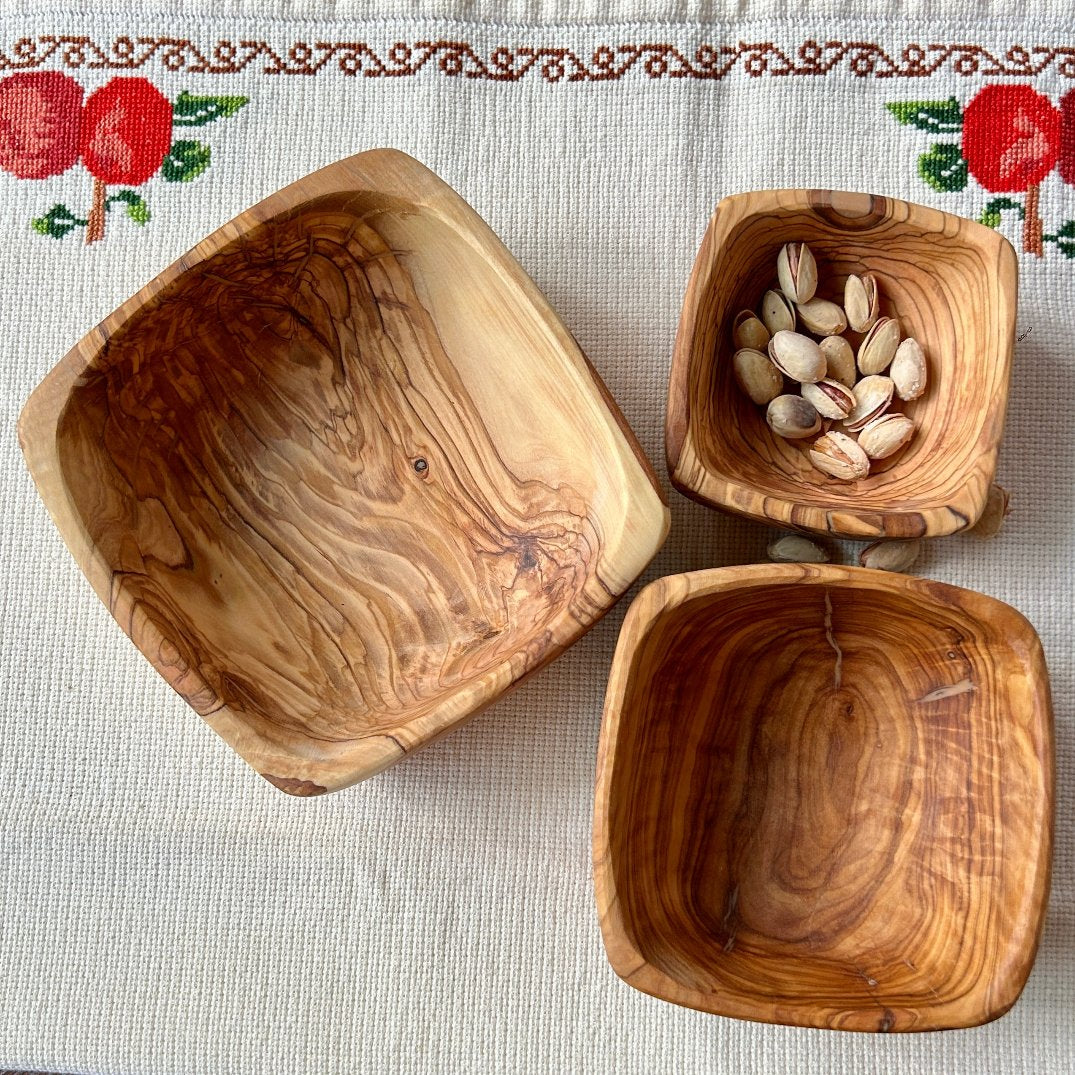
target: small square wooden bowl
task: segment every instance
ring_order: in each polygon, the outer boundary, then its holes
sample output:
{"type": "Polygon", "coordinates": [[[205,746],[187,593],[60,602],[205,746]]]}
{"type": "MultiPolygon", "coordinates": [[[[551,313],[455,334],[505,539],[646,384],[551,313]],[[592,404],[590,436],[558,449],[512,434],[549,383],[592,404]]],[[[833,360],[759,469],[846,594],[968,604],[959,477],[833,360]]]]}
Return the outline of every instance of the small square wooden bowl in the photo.
{"type": "Polygon", "coordinates": [[[305,796],[337,789],[377,772],[481,710],[564,650],[607,611],[652,558],[668,531],[668,513],[651,468],[602,382],[537,288],[475,212],[429,170],[401,152],[367,152],[308,176],[239,216],[172,266],[79,343],[35,390],[20,420],[20,437],[30,470],[57,525],[99,596],[155,668],[255,769],[284,791],[305,796]]]}
{"type": "Polygon", "coordinates": [[[1004,423],[1015,331],[1017,272],[1014,249],[990,228],[930,208],[878,196],[814,190],[778,190],[735,195],[719,203],[702,242],[687,289],[673,358],[666,423],[667,462],[672,481],[681,492],[706,504],[766,522],[852,538],[942,536],[968,527],[978,521],[993,477],[1004,423]],[[875,466],[867,479],[848,483],[827,476],[810,465],[807,441],[788,441],[771,433],[763,412],[738,389],[732,374],[731,321],[740,309],[757,309],[764,291],[775,285],[777,251],[788,241],[806,241],[818,260],[820,296],[842,303],[843,284],[849,274],[873,273],[878,278],[882,312],[899,318],[903,333],[917,338],[926,352],[931,384],[922,399],[893,406],[913,418],[917,430],[907,449],[875,466]]]}
{"type": "Polygon", "coordinates": [[[596,897],[611,966],[630,984],[659,998],[721,1015],[795,1025],[865,1031],[920,1031],[973,1026],[999,1017],[1017,1000],[1033,963],[1048,895],[1053,809],[1053,731],[1048,679],[1038,638],[1021,614],[993,598],[928,580],[856,568],[769,564],[664,577],[643,589],[625,618],[607,691],[599,754],[594,839],[596,897]]]}

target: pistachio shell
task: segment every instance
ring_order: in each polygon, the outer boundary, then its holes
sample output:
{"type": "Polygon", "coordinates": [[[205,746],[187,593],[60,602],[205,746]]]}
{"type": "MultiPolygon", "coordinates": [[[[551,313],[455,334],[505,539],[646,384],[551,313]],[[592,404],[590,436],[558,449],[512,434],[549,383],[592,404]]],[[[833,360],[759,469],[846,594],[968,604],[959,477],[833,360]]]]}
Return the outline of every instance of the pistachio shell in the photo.
{"type": "Polygon", "coordinates": [[[846,279],[844,295],[844,308],[850,328],[857,332],[867,332],[877,319],[879,311],[878,287],[876,279],[871,273],[860,276],[852,275],[846,279]]]}
{"type": "Polygon", "coordinates": [[[774,433],[787,439],[801,439],[812,435],[820,429],[821,420],[816,410],[808,401],[797,395],[786,394],[778,396],[769,403],[766,415],[766,421],[774,433]]]}
{"type": "Polygon", "coordinates": [[[993,483],[990,488],[985,507],[977,523],[969,531],[978,537],[987,538],[995,536],[1001,528],[1006,517],[1010,512],[1010,495],[1004,487],[997,483],[993,483]]]}
{"type": "Polygon", "coordinates": [[[798,304],[796,308],[799,319],[809,331],[822,336],[836,335],[847,330],[847,320],[841,307],[835,303],[818,297],[806,302],[798,304]]]}
{"type": "Polygon", "coordinates": [[[735,378],[739,386],[755,404],[766,404],[782,392],[783,378],[766,354],[758,350],[747,348],[743,348],[735,352],[733,359],[733,366],[735,378]]]}
{"type": "Polygon", "coordinates": [[[817,284],[817,271],[815,259],[806,243],[785,243],[777,257],[777,274],[780,287],[787,298],[796,303],[804,303],[813,298],[817,284]]]}
{"type": "Polygon", "coordinates": [[[815,467],[836,478],[849,481],[865,478],[869,472],[869,460],[864,450],[850,437],[845,434],[833,431],[824,435],[817,440],[809,452],[810,461],[815,467]]]}
{"type": "Polygon", "coordinates": [[[858,368],[863,375],[872,375],[882,373],[892,361],[900,341],[900,327],[895,318],[879,317],[867,333],[860,345],[857,358],[858,368]]]}
{"type": "Polygon", "coordinates": [[[905,415],[897,413],[884,413],[867,423],[859,433],[858,442],[871,459],[881,459],[889,457],[905,446],[912,436],[914,429],[913,422],[905,415]]]}
{"type": "Polygon", "coordinates": [[[801,395],[811,403],[823,417],[831,419],[845,419],[855,404],[855,398],[851,389],[834,379],[825,378],[815,383],[804,383],[801,387],[801,395]]]}
{"type": "Polygon", "coordinates": [[[826,551],[814,542],[798,534],[786,534],[768,543],[767,552],[769,560],[778,563],[823,563],[829,561],[830,557],[826,551]]]}
{"type": "Polygon", "coordinates": [[[894,383],[896,393],[900,399],[908,401],[919,398],[925,391],[928,377],[925,356],[922,348],[914,338],[908,337],[899,344],[892,361],[889,373],[894,383]]]}
{"type": "Polygon", "coordinates": [[[742,310],[734,319],[732,332],[735,349],[751,348],[764,351],[768,344],[770,337],[769,331],[758,317],[751,310],[742,310]]]}
{"type": "Polygon", "coordinates": [[[850,344],[843,336],[835,335],[830,335],[821,340],[819,346],[826,360],[826,376],[839,382],[850,388],[855,384],[857,377],[857,371],[854,352],[850,344]]]}
{"type": "Polygon", "coordinates": [[[886,411],[891,404],[894,388],[892,380],[887,376],[874,375],[862,378],[853,388],[856,404],[843,423],[849,432],[856,432],[864,428],[866,424],[886,411]]]}
{"type": "Polygon", "coordinates": [[[793,304],[780,291],[770,290],[764,294],[761,306],[761,318],[766,328],[771,335],[779,331],[793,331],[795,326],[795,314],[793,304]]]}
{"type": "Polygon", "coordinates": [[[817,343],[798,333],[782,330],[775,333],[768,345],[768,353],[774,364],[779,370],[795,381],[812,383],[820,380],[824,377],[826,369],[826,361],[817,343]]]}
{"type": "Polygon", "coordinates": [[[865,548],[860,555],[860,563],[863,567],[896,572],[905,572],[915,563],[922,549],[921,539],[908,539],[883,540],[873,543],[865,548]]]}

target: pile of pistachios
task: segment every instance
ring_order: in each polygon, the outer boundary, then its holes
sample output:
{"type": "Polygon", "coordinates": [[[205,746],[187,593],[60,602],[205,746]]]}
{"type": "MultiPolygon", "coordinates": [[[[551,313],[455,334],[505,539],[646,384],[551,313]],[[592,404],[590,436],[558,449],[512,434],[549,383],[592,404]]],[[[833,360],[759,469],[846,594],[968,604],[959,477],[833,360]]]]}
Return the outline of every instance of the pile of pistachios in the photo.
{"type": "MultiPolygon", "coordinates": [[[[861,550],[858,559],[859,564],[864,567],[901,573],[910,572],[922,551],[924,543],[921,539],[911,538],[874,541],[861,550]]],[[[776,563],[826,563],[832,559],[828,548],[818,542],[796,533],[787,533],[776,537],[766,546],[769,560],[776,563]]]]}
{"type": "MultiPolygon", "coordinates": [[[[895,572],[909,572],[916,563],[926,544],[924,540],[917,538],[875,540],[863,548],[858,556],[858,563],[864,567],[895,572]]],[[[767,545],[768,559],[775,563],[817,564],[830,562],[833,558],[829,543],[808,538],[799,532],[777,533],[767,545]]],[[[1007,489],[998,483],[993,483],[989,490],[985,506],[977,522],[968,532],[980,538],[992,538],[999,532],[1011,510],[1011,496],[1007,489]]]]}
{"type": "Polygon", "coordinates": [[[894,396],[906,402],[921,397],[927,387],[927,364],[922,347],[913,337],[902,338],[898,319],[881,315],[877,281],[871,273],[847,277],[842,305],[816,296],[818,277],[816,260],[805,242],[785,243],[776,261],[778,288],[765,292],[759,314],[743,309],[732,324],[735,380],[755,404],[767,406],[766,421],[775,434],[796,441],[822,433],[809,449],[810,462],[822,472],[847,482],[867,477],[872,461],[884,459],[903,449],[915,432],[910,417],[890,410],[894,396]],[[844,431],[830,428],[839,421],[844,431]]]}

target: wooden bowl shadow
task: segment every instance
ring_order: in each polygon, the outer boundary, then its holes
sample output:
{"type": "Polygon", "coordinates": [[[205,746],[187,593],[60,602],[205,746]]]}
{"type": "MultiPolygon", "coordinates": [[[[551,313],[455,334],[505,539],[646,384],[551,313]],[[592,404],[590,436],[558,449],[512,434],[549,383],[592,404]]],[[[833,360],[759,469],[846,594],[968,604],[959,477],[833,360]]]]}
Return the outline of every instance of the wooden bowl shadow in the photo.
{"type": "Polygon", "coordinates": [[[337,789],[371,775],[479,711],[564,650],[598,619],[641,572],[665,538],[668,514],[649,465],[611,398],[564,326],[495,236],[455,192],[409,156],[385,150],[360,154],[287,187],[211,236],[87,336],[34,393],[20,421],[20,435],[31,471],[65,539],[111,613],[168,682],[255,768],[283,790],[302,795],[337,789]]]}
{"type": "Polygon", "coordinates": [[[973,525],[983,509],[1004,424],[1015,329],[1016,263],[1012,246],[992,229],[932,209],[882,197],[825,191],[769,191],[727,197],[716,209],[696,259],[682,313],[671,374],[666,429],[668,468],[677,489],[705,503],[768,522],[848,537],[940,536],[973,525]],[[829,478],[810,465],[806,442],[787,441],[770,433],[762,409],[748,401],[733,381],[730,324],[739,309],[757,308],[764,290],[775,286],[776,253],[787,240],[807,241],[818,260],[821,296],[842,303],[843,284],[849,274],[871,272],[878,278],[883,312],[899,319],[903,333],[919,339],[927,354],[931,383],[923,398],[896,406],[915,421],[917,433],[906,450],[877,466],[866,479],[848,483],[829,478]]]}
{"type": "Polygon", "coordinates": [[[851,568],[786,565],[709,570],[662,579],[643,590],[628,613],[610,677],[600,749],[594,844],[597,897],[606,947],[615,971],[644,992],[701,1010],[762,1021],[849,1030],[912,1031],[972,1026],[996,1018],[1016,1001],[1033,964],[1048,895],[1053,803],[1053,734],[1048,679],[1036,633],[1016,611],[992,598],[925,580],[851,568]]]}

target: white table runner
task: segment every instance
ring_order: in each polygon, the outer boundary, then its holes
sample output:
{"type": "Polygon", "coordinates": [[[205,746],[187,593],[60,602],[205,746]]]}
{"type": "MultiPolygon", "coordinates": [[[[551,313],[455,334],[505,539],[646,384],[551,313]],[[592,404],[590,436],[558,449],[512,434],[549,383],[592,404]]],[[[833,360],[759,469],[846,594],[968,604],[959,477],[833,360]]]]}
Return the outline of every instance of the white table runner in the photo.
{"type": "MultiPolygon", "coordinates": [[[[975,6],[875,4],[810,14],[775,5],[640,4],[617,11],[611,5],[418,3],[121,5],[101,13],[50,1],[0,7],[0,125],[10,113],[21,72],[55,72],[54,92],[95,92],[119,79],[142,79],[173,104],[174,150],[158,173],[107,185],[102,239],[87,246],[95,184],[83,163],[63,160],[62,138],[0,162],[2,325],[0,752],[7,779],[0,809],[0,1066],[99,1073],[466,1072],[1066,1073],[1075,1069],[1075,710],[1075,564],[1075,432],[1075,23],[1068,4],[975,6]],[[998,190],[989,162],[1012,148],[1000,121],[984,149],[967,146],[941,102],[960,115],[989,86],[999,115],[1012,93],[1027,95],[1044,131],[1063,131],[1063,146],[1039,138],[1012,150],[1039,179],[1042,254],[1021,253],[1020,333],[1000,478],[1013,492],[1014,515],[991,543],[960,535],[931,545],[922,572],[1008,600],[1041,632],[1053,678],[1058,748],[1058,825],[1051,910],[1036,967],[1019,1005],[999,1023],[968,1032],[889,1038],[768,1027],[691,1013],[641,995],[614,978],[601,948],[590,879],[592,780],[604,681],[625,603],[553,666],[472,724],[369,783],[313,801],[291,800],[258,778],[153,673],[90,591],[58,538],[22,466],[13,426],[29,390],[85,331],[213,228],[285,183],[356,150],[392,144],[428,163],[486,218],[553,302],[599,370],[664,478],[662,420],[672,341],[688,272],[712,207],[724,194],[779,185],[865,189],[992,221],[1022,250],[1026,192],[998,190]],[[215,120],[180,102],[183,94],[224,98],[215,120]]],[[[767,531],[671,496],[673,533],[647,575],[762,559],[767,531]]]]}

